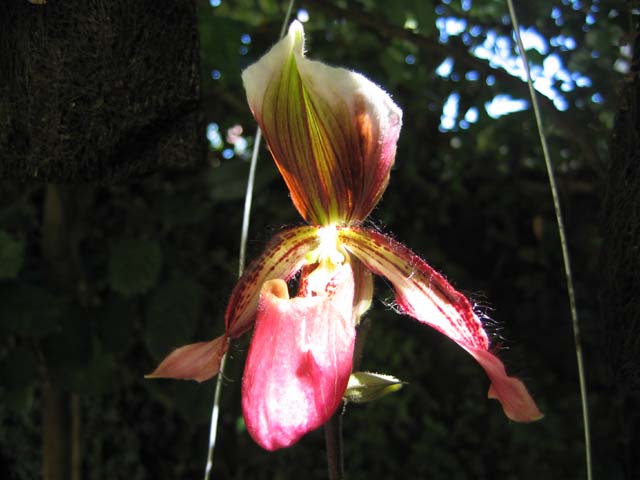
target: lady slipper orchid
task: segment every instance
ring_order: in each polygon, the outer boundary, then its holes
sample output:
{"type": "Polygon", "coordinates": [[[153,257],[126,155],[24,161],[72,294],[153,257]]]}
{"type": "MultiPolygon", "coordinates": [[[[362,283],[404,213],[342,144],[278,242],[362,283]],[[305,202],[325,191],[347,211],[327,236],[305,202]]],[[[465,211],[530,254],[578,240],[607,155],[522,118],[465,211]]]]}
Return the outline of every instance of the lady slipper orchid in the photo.
{"type": "Polygon", "coordinates": [[[518,422],[534,421],[542,416],[521,380],[507,375],[503,364],[490,350],[488,337],[469,300],[408,248],[380,232],[363,227],[362,223],[378,202],[387,185],[401,125],[401,111],[386,93],[360,74],[306,59],[304,55],[304,31],[297,21],[291,24],[288,35],[242,74],[250,107],[261,128],[273,157],[289,189],[293,203],[308,225],[287,229],[274,236],[261,256],[251,263],[233,291],[225,314],[226,334],[211,341],[184,346],[171,353],[150,376],[205,380],[215,375],[230,338],[236,338],[255,326],[246,362],[242,388],[243,412],[248,431],[258,444],[269,450],[290,446],[308,432],[324,424],[336,411],[345,392],[351,371],[357,322],[371,304],[373,291],[372,274],[384,276],[393,286],[400,311],[442,332],[468,352],[482,366],[491,381],[489,397],[499,400],[507,417],[518,422]],[[290,298],[287,282],[300,272],[297,295],[290,298]]]}

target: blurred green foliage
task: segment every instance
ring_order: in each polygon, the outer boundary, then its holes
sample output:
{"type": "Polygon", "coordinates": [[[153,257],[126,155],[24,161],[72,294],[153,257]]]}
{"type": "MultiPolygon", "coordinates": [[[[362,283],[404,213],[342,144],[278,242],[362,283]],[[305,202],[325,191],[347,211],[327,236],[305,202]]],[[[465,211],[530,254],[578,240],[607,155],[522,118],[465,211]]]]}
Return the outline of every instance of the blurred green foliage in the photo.
{"type": "MultiPolygon", "coordinates": [[[[445,338],[393,313],[391,291],[379,280],[361,369],[392,374],[410,383],[399,392],[367,405],[348,405],[344,419],[347,478],[517,479],[584,477],[582,430],[572,335],[553,209],[531,110],[491,118],[483,106],[500,93],[526,99],[523,81],[469,52],[494,34],[505,38],[511,55],[515,55],[505,3],[493,0],[311,1],[296,1],[294,16],[306,11],[309,56],[362,72],[387,89],[404,111],[404,124],[390,186],[371,220],[424,256],[476,302],[509,369],[524,379],[547,417],[532,425],[513,424],[504,417],[497,403],[486,399],[487,379],[472,359],[445,338]],[[452,91],[459,95],[457,120],[451,129],[440,129],[443,106],[452,91]],[[444,39],[435,24],[450,16],[466,21],[462,33],[444,39]],[[449,76],[436,75],[436,68],[449,56],[454,62],[449,76]],[[477,109],[477,121],[460,123],[471,108],[477,109]]],[[[82,271],[71,289],[58,283],[41,251],[41,218],[46,186],[2,184],[0,198],[0,478],[35,479],[39,471],[40,382],[45,375],[63,388],[81,395],[85,478],[93,479],[152,479],[198,478],[204,468],[213,385],[142,379],[174,347],[221,334],[226,301],[234,284],[245,183],[255,124],[245,103],[240,70],[261,56],[278,37],[286,3],[273,0],[199,1],[203,107],[211,144],[206,162],[178,171],[164,171],[128,184],[86,187],[89,193],[72,199],[85,213],[73,226],[73,247],[82,271]]],[[[621,479],[620,463],[610,439],[615,429],[609,406],[611,386],[600,358],[603,337],[597,311],[600,187],[606,164],[607,135],[615,112],[615,89],[625,57],[619,46],[629,42],[629,14],[616,1],[541,1],[518,4],[520,21],[546,39],[571,36],[575,44],[549,43],[545,54],[530,52],[536,66],[555,54],[569,70],[591,79],[587,85],[562,88],[561,79],[554,85],[568,107],[561,112],[543,98],[543,113],[560,189],[574,264],[592,404],[595,465],[599,478],[621,479]]],[[[268,454],[253,444],[242,424],[239,395],[246,339],[233,348],[223,398],[213,478],[256,479],[326,478],[322,431],[313,432],[291,449],[268,454]]],[[[261,150],[248,250],[254,256],[277,228],[300,222],[265,148],[261,150]]]]}

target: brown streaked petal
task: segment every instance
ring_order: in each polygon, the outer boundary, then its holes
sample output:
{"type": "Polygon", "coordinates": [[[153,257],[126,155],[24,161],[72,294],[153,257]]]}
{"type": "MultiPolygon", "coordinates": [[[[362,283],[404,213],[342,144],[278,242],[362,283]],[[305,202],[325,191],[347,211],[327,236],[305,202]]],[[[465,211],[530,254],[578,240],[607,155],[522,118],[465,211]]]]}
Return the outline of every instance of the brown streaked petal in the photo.
{"type": "Polygon", "coordinates": [[[256,63],[242,73],[250,107],[262,129],[274,159],[289,188],[294,205],[306,220],[321,225],[336,223],[355,223],[364,220],[379,200],[387,185],[401,125],[402,112],[384,91],[360,74],[307,59],[303,55],[304,35],[301,24],[293,22],[289,34],[256,63]]]}
{"type": "Polygon", "coordinates": [[[289,280],[301,268],[305,261],[305,255],[318,246],[317,226],[301,226],[282,231],[273,237],[261,255],[251,262],[236,285],[232,293],[226,310],[225,321],[227,334],[232,338],[236,338],[249,330],[254,319],[261,288],[266,281],[273,279],[289,280]]]}
{"type": "Polygon", "coordinates": [[[339,236],[344,247],[375,273],[386,277],[393,285],[398,305],[404,313],[436,329],[456,342],[476,359],[485,370],[492,383],[488,395],[500,401],[507,416],[515,421],[532,421],[543,417],[521,380],[508,376],[502,363],[489,349],[489,343],[487,335],[467,298],[447,282],[445,278],[433,269],[408,248],[392,239],[375,231],[346,227],[339,230],[339,236]]]}

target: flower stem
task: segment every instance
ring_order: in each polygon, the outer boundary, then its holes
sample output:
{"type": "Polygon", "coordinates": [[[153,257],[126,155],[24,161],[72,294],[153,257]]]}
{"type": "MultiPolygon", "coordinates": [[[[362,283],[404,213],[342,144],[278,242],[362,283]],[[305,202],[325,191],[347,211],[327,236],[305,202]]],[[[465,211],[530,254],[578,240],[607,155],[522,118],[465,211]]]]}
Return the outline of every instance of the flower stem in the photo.
{"type": "Polygon", "coordinates": [[[324,426],[326,448],[329,477],[330,480],[343,480],[344,478],[343,440],[342,435],[342,408],[340,408],[324,426]]]}
{"type": "MultiPolygon", "coordinates": [[[[344,477],[344,460],[343,447],[342,424],[342,417],[344,413],[344,403],[339,409],[324,426],[327,460],[330,480],[342,480],[344,477]]],[[[353,371],[359,370],[365,341],[370,328],[370,320],[367,318],[361,321],[358,326],[353,358],[353,371]]]]}

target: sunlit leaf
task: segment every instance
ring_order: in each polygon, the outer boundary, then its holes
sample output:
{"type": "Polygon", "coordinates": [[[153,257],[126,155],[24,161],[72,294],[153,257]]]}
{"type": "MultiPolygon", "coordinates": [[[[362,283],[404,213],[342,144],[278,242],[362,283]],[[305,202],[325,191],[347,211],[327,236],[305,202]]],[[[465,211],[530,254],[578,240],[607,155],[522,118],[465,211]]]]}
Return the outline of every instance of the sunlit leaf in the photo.
{"type": "Polygon", "coordinates": [[[344,394],[345,401],[356,403],[367,403],[383,397],[400,389],[405,382],[389,375],[369,372],[353,372],[350,377],[347,388],[344,394]]]}

